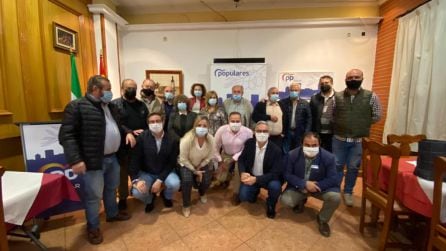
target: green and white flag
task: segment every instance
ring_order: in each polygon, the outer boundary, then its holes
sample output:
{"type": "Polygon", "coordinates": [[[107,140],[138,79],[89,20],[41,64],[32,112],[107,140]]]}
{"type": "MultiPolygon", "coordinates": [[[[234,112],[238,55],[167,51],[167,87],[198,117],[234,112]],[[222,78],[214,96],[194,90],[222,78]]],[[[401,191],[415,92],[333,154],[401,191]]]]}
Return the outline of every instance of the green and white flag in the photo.
{"type": "Polygon", "coordinates": [[[81,97],[82,96],[81,91],[78,74],[77,71],[74,53],[71,53],[70,57],[71,63],[71,100],[75,100],[81,97]]]}

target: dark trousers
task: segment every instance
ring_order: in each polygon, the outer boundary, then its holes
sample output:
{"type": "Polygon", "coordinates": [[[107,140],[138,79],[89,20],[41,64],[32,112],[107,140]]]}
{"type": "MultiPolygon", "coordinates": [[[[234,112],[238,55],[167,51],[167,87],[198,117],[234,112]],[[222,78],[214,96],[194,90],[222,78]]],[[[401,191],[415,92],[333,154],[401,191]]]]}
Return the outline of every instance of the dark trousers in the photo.
{"type": "Polygon", "coordinates": [[[283,139],[284,138],[280,135],[270,135],[269,137],[269,141],[273,143],[279,147],[281,149],[282,149],[283,139]]]}
{"type": "Polygon", "coordinates": [[[290,129],[288,132],[288,134],[285,139],[284,145],[283,146],[283,150],[285,154],[294,149],[301,146],[301,136],[303,135],[298,135],[296,134],[294,129],[290,129]]]}
{"type": "Polygon", "coordinates": [[[200,196],[203,196],[209,187],[211,182],[212,176],[212,172],[208,165],[205,170],[204,168],[205,173],[203,175],[202,180],[199,184],[196,180],[197,176],[193,174],[193,172],[189,169],[185,167],[181,167],[180,169],[181,175],[181,181],[183,200],[183,207],[189,207],[191,204],[191,195],[192,187],[197,188],[199,192],[200,196]]]}
{"type": "Polygon", "coordinates": [[[326,134],[320,133],[321,145],[322,148],[330,152],[332,152],[332,142],[333,134],[326,134]]]}
{"type": "Polygon", "coordinates": [[[118,152],[118,160],[120,167],[120,183],[118,189],[119,196],[119,200],[126,200],[129,195],[128,176],[128,167],[130,160],[131,155],[129,151],[118,152]]]}
{"type": "Polygon", "coordinates": [[[247,201],[253,203],[256,201],[257,197],[260,192],[260,189],[263,188],[268,190],[268,194],[267,203],[268,205],[275,206],[280,195],[282,190],[281,187],[281,182],[278,180],[273,180],[265,184],[260,184],[256,183],[250,186],[242,183],[241,182],[239,195],[240,201],[247,201]]]}

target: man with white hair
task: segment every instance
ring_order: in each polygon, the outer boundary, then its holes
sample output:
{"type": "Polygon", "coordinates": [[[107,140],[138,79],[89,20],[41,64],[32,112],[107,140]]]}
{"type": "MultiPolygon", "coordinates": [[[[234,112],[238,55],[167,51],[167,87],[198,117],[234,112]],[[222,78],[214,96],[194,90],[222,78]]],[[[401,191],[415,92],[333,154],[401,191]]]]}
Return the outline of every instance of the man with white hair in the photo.
{"type": "Polygon", "coordinates": [[[232,97],[225,100],[224,102],[224,106],[226,114],[229,114],[233,112],[237,112],[241,114],[242,125],[246,127],[250,128],[251,122],[251,116],[253,109],[251,102],[247,99],[243,97],[244,89],[243,85],[234,85],[232,88],[232,97]]]}
{"type": "Polygon", "coordinates": [[[299,147],[302,141],[302,137],[304,133],[310,131],[311,129],[312,120],[310,107],[307,101],[300,98],[301,84],[298,82],[292,82],[289,88],[289,97],[282,100],[280,102],[284,110],[286,121],[284,121],[284,125],[285,143],[283,147],[285,153],[297,147],[299,147]]]}

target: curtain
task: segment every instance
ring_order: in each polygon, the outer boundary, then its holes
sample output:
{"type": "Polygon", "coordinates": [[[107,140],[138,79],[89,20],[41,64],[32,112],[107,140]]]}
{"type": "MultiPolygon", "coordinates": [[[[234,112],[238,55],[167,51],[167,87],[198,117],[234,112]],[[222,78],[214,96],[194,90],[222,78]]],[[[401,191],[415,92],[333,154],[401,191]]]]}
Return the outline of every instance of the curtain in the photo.
{"type": "Polygon", "coordinates": [[[387,116],[384,129],[383,138],[384,143],[388,134],[425,134],[428,139],[435,139],[446,140],[446,0],[434,0],[425,4],[409,14],[399,19],[389,97],[387,116]]]}

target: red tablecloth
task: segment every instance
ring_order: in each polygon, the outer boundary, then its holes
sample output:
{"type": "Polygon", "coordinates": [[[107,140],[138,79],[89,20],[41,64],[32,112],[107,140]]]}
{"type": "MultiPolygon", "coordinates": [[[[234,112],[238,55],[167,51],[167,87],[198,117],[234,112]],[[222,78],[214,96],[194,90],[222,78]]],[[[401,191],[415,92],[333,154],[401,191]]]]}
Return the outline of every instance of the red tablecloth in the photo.
{"type": "MultiPolygon", "coordinates": [[[[53,174],[44,173],[42,179],[41,186],[37,195],[32,205],[27,214],[25,221],[31,219],[40,214],[46,210],[56,206],[66,200],[76,201],[80,201],[77,193],[70,181],[63,175],[53,174]]],[[[10,224],[6,224],[8,229],[12,228],[14,225],[10,224]]]]}
{"type": "MultiPolygon", "coordinates": [[[[408,161],[415,161],[417,157],[401,157],[399,161],[397,180],[396,189],[396,199],[400,202],[406,207],[418,213],[427,217],[432,217],[432,203],[429,199],[424,191],[420,185],[418,181],[418,177],[413,174],[415,167],[414,165],[408,163],[408,161]]],[[[382,157],[382,166],[380,174],[380,186],[382,190],[387,190],[390,175],[391,159],[390,157],[382,157]]]]}

